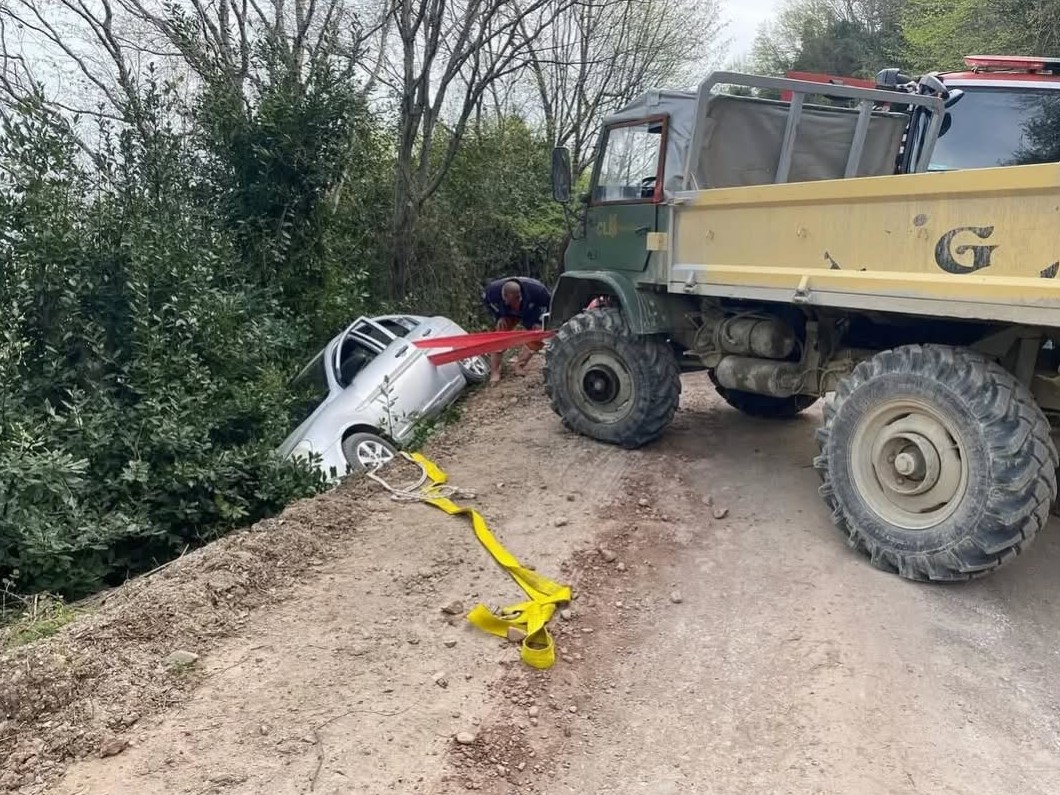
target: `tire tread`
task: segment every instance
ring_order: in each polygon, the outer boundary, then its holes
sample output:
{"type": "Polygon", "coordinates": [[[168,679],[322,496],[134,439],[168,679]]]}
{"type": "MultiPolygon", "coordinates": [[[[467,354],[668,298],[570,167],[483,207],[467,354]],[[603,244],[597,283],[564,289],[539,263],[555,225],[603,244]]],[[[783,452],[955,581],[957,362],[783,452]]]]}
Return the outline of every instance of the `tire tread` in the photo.
{"type": "Polygon", "coordinates": [[[585,311],[568,320],[549,342],[546,351],[544,371],[546,395],[552,409],[561,419],[565,427],[595,439],[628,448],[636,448],[657,439],[671,422],[677,410],[681,389],[680,373],[676,357],[668,344],[660,339],[633,334],[619,308],[605,308],[585,311]],[[640,382],[638,386],[649,391],[648,399],[635,401],[632,415],[616,426],[601,426],[586,419],[566,392],[561,371],[579,336],[589,333],[602,333],[613,337],[616,343],[626,343],[635,354],[635,361],[626,362],[640,382]]]}
{"type": "Polygon", "coordinates": [[[838,385],[834,399],[823,408],[824,424],[815,435],[820,449],[813,463],[823,482],[818,492],[832,511],[832,520],[854,546],[867,552],[874,566],[914,580],[950,581],[976,578],[1004,564],[1025,550],[1045,524],[1057,492],[1056,468],[1059,456],[1051,438],[1049,423],[1027,388],[1000,365],[973,351],[938,345],[910,345],[883,352],[862,363],[838,385]],[[982,427],[990,454],[990,489],[978,526],[946,547],[928,552],[904,553],[887,547],[860,530],[840,502],[830,469],[828,448],[833,424],[844,402],[869,381],[886,373],[930,374],[960,395],[982,427]]]}

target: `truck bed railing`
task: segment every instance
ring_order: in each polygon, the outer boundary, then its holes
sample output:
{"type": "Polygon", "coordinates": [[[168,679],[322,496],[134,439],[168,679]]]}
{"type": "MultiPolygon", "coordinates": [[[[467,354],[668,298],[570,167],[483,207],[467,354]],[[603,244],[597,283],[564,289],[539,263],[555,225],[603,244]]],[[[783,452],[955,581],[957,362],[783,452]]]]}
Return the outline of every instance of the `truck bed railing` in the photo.
{"type": "Polygon", "coordinates": [[[791,101],[774,179],[774,183],[786,183],[789,178],[794,150],[806,97],[816,95],[824,95],[857,101],[858,114],[844,174],[846,178],[856,176],[861,165],[872,116],[877,106],[899,104],[922,108],[931,115],[912,168],[915,173],[928,170],[945,114],[944,102],[941,97],[842,85],[823,85],[819,83],[785,78],[766,77],[726,71],[714,71],[701,83],[698,90],[697,113],[691,145],[686,157],[684,179],[686,189],[699,189],[695,175],[695,163],[703,144],[704,130],[704,110],[716,87],[726,85],[791,93],[791,101]]]}

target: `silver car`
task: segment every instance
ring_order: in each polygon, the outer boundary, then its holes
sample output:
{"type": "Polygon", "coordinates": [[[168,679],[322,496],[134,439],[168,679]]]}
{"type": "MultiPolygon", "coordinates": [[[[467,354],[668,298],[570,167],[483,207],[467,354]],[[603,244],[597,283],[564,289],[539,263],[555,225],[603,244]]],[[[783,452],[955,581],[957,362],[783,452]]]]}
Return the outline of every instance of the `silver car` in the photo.
{"type": "Polygon", "coordinates": [[[485,381],[489,375],[489,361],[481,356],[437,367],[426,358],[434,351],[413,346],[412,340],[466,334],[465,330],[449,318],[402,315],[390,315],[371,318],[360,317],[332,340],[292,381],[292,387],[308,395],[305,411],[308,415],[280,446],[280,454],[285,457],[320,455],[320,467],[331,478],[376,468],[391,460],[415,433],[417,424],[440,413],[457,398],[467,384],[485,381]]]}

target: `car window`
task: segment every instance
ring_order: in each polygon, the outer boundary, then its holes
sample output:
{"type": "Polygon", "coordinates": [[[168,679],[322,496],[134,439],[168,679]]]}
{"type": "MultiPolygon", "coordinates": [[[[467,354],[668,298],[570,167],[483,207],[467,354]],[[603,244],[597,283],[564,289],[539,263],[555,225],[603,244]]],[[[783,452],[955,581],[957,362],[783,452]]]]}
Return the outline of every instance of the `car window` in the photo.
{"type": "Polygon", "coordinates": [[[404,318],[400,319],[393,319],[387,318],[376,321],[383,327],[397,337],[404,337],[414,328],[415,324],[407,324],[404,318]]]}
{"type": "Polygon", "coordinates": [[[354,328],[354,331],[374,339],[384,346],[388,345],[394,340],[378,324],[366,322],[358,323],[354,328]]]}
{"type": "Polygon", "coordinates": [[[377,351],[361,340],[352,336],[347,336],[342,345],[339,360],[339,372],[338,383],[344,388],[349,386],[357,375],[378,355],[377,351]]]}
{"type": "Polygon", "coordinates": [[[325,368],[323,350],[291,381],[291,391],[294,398],[290,410],[290,418],[293,426],[297,426],[306,420],[327,396],[330,389],[325,368]]]}

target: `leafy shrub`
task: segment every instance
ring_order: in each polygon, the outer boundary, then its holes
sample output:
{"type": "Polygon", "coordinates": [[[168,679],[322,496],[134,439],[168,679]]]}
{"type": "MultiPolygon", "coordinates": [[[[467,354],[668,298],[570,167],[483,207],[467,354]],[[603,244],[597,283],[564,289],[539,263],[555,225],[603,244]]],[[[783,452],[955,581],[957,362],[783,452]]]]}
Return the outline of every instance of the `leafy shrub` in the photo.
{"type": "Polygon", "coordinates": [[[3,230],[0,302],[7,316],[0,357],[0,575],[24,590],[45,589],[76,596],[156,564],[179,550],[275,512],[290,500],[320,489],[320,477],[300,465],[281,462],[272,450],[286,430],[286,378],[291,353],[305,348],[300,323],[282,308],[277,292],[250,279],[233,243],[203,201],[197,157],[169,125],[164,91],[148,93],[150,136],[115,135],[94,168],[85,167],[72,140],[28,107],[8,124],[0,143],[0,226],[3,230]]]}

